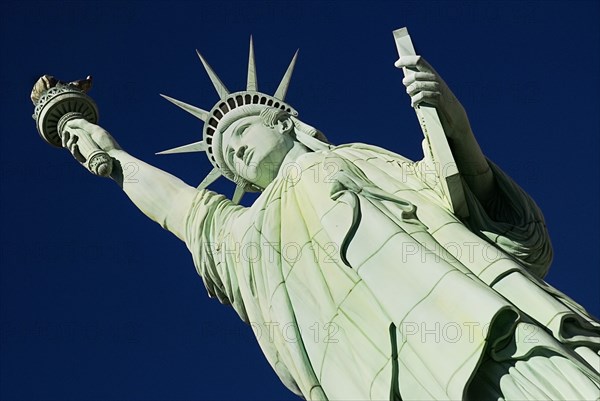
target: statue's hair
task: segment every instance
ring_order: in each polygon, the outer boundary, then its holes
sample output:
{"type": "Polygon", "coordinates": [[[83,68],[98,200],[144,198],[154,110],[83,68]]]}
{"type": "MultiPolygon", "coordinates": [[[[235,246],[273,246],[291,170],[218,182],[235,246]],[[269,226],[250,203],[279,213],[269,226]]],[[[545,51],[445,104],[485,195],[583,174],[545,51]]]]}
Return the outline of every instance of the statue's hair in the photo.
{"type": "Polygon", "coordinates": [[[260,116],[262,121],[264,125],[270,128],[274,128],[278,120],[283,117],[284,118],[291,116],[289,113],[283,110],[276,108],[270,107],[266,108],[260,112],[260,116]]]}
{"type": "Polygon", "coordinates": [[[249,104],[251,105],[246,105],[240,106],[229,112],[224,115],[218,123],[218,126],[216,127],[217,133],[221,134],[227,130],[233,123],[244,117],[259,116],[261,112],[269,106],[249,104]]]}

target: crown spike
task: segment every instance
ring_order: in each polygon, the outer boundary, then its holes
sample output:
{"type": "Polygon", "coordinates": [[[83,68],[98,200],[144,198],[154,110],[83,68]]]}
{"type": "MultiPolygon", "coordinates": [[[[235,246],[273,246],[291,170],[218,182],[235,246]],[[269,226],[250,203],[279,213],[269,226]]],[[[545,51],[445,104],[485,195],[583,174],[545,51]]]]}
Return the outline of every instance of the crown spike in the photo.
{"type": "Polygon", "coordinates": [[[297,50],[294,55],[280,83],[274,95],[274,97],[282,101],[284,101],[295,65],[299,50],[297,50]]]}
{"type": "Polygon", "coordinates": [[[209,116],[209,112],[178,100],[162,94],[159,95],[174,104],[203,121],[206,122],[209,116]]]}
{"type": "Polygon", "coordinates": [[[197,187],[198,191],[206,188],[220,177],[222,176],[220,169],[215,167],[209,173],[202,181],[197,187]]]}
{"type": "Polygon", "coordinates": [[[206,151],[206,145],[203,141],[199,141],[174,148],[155,153],[157,155],[170,154],[181,153],[185,153],[202,152],[206,151]]]}
{"type": "Polygon", "coordinates": [[[232,198],[232,202],[237,205],[238,204],[239,204],[242,198],[245,193],[244,187],[239,185],[237,185],[232,198]]]}
{"type": "Polygon", "coordinates": [[[196,51],[207,73],[221,100],[225,99],[229,92],[228,90],[217,75],[197,49],[196,51]]]}
{"type": "Polygon", "coordinates": [[[252,36],[250,36],[249,54],[248,65],[247,82],[246,91],[258,91],[258,86],[256,70],[254,53],[253,40],[252,36]]]}

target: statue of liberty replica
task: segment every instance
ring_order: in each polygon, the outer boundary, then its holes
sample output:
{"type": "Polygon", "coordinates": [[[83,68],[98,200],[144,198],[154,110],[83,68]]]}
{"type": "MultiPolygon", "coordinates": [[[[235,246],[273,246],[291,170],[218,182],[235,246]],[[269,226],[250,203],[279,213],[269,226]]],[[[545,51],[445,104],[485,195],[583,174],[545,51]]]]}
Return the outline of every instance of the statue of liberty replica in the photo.
{"type": "MultiPolygon", "coordinates": [[[[295,55],[274,95],[267,95],[258,89],[252,40],[250,44],[246,90],[231,93],[203,57],[198,54],[220,98],[209,111],[164,96],[168,100],[204,122],[202,140],[160,153],[205,152],[214,168],[197,188],[128,154],[96,121],[98,109],[85,92],[92,85],[89,79],[66,84],[49,76],[41,77],[32,93],[38,130],[46,141],[67,148],[91,173],[112,178],[145,215],[184,241],[210,296],[232,307],[255,332],[262,351],[283,383],[293,392],[307,400],[596,400],[600,395],[600,324],[578,304],[543,281],[552,259],[552,248],[542,213],[531,198],[497,166],[485,157],[472,132],[466,112],[436,71],[414,51],[405,28],[394,32],[400,56],[396,64],[406,74],[403,81],[424,132],[422,160],[412,161],[390,150],[360,143],[334,146],[321,131],[299,119],[297,110],[284,101],[296,59],[295,55]],[[237,184],[233,200],[206,188],[222,175],[237,184]],[[138,167],[135,183],[123,178],[123,167],[132,162],[138,167]],[[249,208],[238,204],[243,194],[250,191],[261,193],[249,208]],[[315,326],[328,333],[318,341],[314,339],[315,326]]],[[[377,120],[371,119],[366,127],[376,131],[377,120]]]]}

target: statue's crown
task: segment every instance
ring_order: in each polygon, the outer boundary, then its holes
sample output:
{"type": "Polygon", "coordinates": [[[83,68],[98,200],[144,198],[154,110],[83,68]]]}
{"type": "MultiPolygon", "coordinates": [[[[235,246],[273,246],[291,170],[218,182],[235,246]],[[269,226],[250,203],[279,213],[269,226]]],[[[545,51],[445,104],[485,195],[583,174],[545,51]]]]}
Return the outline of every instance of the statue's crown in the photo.
{"type": "MultiPolygon", "coordinates": [[[[258,87],[252,37],[250,41],[246,90],[232,93],[228,90],[202,55],[196,51],[220,98],[209,112],[165,95],[161,96],[198,118],[205,122],[203,130],[203,140],[156,153],[163,154],[197,152],[206,152],[209,159],[214,167],[199,185],[197,189],[204,189],[222,175],[235,182],[235,175],[224,162],[221,150],[221,134],[224,129],[223,123],[241,111],[240,107],[252,105],[277,108],[296,116],[298,112],[284,101],[298,54],[298,50],[294,55],[274,95],[268,95],[258,91],[258,87]]],[[[247,187],[238,183],[232,201],[237,204],[241,198],[247,187]]]]}

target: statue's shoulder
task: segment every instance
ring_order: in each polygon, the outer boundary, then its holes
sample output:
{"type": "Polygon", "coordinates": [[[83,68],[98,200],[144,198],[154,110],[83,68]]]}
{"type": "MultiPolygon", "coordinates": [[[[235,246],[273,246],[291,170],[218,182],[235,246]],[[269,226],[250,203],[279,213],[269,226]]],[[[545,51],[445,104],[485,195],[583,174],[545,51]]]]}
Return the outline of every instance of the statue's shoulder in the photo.
{"type": "Polygon", "coordinates": [[[388,161],[394,160],[403,163],[413,163],[413,161],[403,156],[380,147],[373,145],[361,143],[351,143],[337,146],[329,151],[342,157],[355,159],[356,158],[379,158],[388,161]]]}
{"type": "Polygon", "coordinates": [[[392,163],[398,166],[415,163],[411,160],[381,147],[360,143],[350,143],[332,147],[329,149],[316,151],[307,153],[299,157],[294,164],[282,172],[280,170],[280,175],[286,177],[291,173],[298,173],[294,169],[301,171],[311,170],[319,166],[322,168],[331,168],[331,164],[339,164],[340,167],[348,163],[353,164],[358,161],[373,161],[377,160],[388,164],[392,163]]]}

